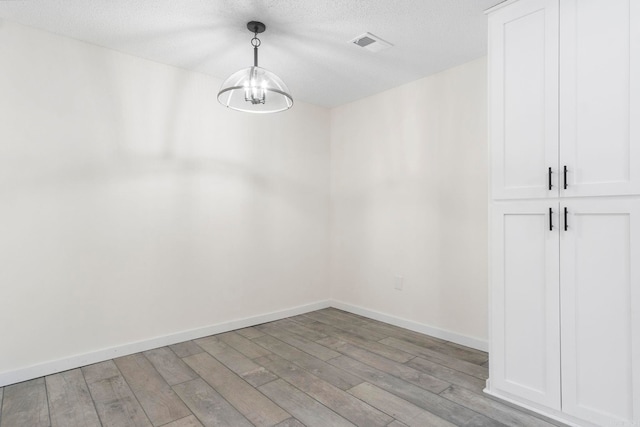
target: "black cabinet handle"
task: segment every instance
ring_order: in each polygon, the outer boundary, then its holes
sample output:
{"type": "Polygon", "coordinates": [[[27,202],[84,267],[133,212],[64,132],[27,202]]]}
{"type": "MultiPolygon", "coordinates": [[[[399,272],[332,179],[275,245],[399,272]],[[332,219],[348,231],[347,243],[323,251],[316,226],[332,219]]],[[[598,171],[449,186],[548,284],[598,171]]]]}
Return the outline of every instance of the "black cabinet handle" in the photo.
{"type": "Polygon", "coordinates": [[[549,230],[552,231],[553,229],[553,212],[552,208],[549,208],[549,230]]]}
{"type": "Polygon", "coordinates": [[[565,164],[563,172],[564,178],[564,189],[566,190],[568,186],[567,181],[567,174],[568,170],[566,165],[565,164]]]}
{"type": "Polygon", "coordinates": [[[568,215],[568,209],[566,206],[564,209],[564,230],[567,231],[568,229],[568,225],[567,221],[568,215]]]}
{"type": "Polygon", "coordinates": [[[548,169],[548,190],[552,190],[552,169],[550,166],[548,169]]]}

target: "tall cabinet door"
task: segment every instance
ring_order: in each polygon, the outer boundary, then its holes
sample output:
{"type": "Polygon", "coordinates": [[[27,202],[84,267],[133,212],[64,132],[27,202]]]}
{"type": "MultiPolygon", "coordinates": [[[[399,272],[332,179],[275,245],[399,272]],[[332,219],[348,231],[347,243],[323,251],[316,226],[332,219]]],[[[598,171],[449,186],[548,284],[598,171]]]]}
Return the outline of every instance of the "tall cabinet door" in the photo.
{"type": "Polygon", "coordinates": [[[506,8],[498,10],[489,16],[489,49],[491,53],[489,68],[490,83],[491,175],[492,199],[518,199],[557,196],[558,156],[558,0],[528,0],[513,4],[506,8]],[[551,190],[549,184],[549,168],[551,168],[551,190]]]}
{"type": "Polygon", "coordinates": [[[560,169],[567,165],[567,189],[562,191],[563,196],[587,196],[640,194],[640,0],[561,0],[560,8],[560,169]]]}
{"type": "Polygon", "coordinates": [[[562,312],[561,316],[563,409],[566,413],[602,425],[640,425],[640,199],[603,199],[587,199],[566,201],[567,215],[566,231],[561,231],[561,288],[562,312]]]}
{"type": "Polygon", "coordinates": [[[492,297],[491,360],[491,390],[524,398],[551,408],[560,409],[559,288],[559,226],[558,203],[546,201],[526,202],[497,202],[492,205],[491,263],[492,297]]]}

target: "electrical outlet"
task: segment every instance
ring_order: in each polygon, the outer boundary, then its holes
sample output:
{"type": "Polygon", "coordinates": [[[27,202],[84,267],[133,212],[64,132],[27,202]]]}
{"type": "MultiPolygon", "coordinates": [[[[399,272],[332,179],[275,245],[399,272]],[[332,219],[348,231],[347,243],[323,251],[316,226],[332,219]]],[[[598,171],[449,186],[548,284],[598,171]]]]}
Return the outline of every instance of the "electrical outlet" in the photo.
{"type": "Polygon", "coordinates": [[[394,288],[397,290],[403,290],[404,278],[402,275],[396,275],[394,278],[394,288]]]}

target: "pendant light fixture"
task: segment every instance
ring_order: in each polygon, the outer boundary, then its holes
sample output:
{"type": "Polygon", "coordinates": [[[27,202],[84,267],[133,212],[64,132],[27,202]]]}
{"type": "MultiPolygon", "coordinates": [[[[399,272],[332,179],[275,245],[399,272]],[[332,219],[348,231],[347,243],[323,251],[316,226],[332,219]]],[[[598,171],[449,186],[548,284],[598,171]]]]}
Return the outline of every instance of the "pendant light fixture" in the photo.
{"type": "Polygon", "coordinates": [[[257,113],[270,113],[283,111],[292,107],[293,100],[287,87],[281,79],[271,72],[258,66],[258,49],[261,43],[257,35],[265,31],[266,27],[263,23],[255,21],[247,22],[247,27],[255,36],[250,40],[254,50],[254,65],[236,72],[224,81],[218,94],[218,101],[227,107],[239,111],[257,113]]]}

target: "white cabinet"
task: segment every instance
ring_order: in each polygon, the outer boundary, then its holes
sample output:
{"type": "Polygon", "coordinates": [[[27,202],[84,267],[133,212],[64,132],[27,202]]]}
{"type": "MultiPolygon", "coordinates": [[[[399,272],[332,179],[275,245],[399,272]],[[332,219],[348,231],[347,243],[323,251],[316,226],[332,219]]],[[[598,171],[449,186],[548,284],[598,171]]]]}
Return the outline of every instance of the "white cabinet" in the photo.
{"type": "Polygon", "coordinates": [[[560,116],[560,168],[568,167],[566,196],[588,196],[640,194],[640,2],[636,0],[560,0],[560,79],[559,94],[560,116]]]}
{"type": "Polygon", "coordinates": [[[490,273],[491,295],[490,377],[487,392],[572,424],[581,426],[640,425],[640,0],[509,0],[489,11],[489,86],[491,173],[490,273]]]}
{"type": "Polygon", "coordinates": [[[640,198],[608,198],[604,200],[589,198],[581,200],[568,200],[564,202],[563,213],[566,206],[567,229],[560,230],[560,254],[562,370],[562,410],[568,414],[602,425],[640,425],[640,198]]]}
{"type": "Polygon", "coordinates": [[[640,198],[634,197],[559,199],[493,202],[491,208],[491,308],[490,391],[494,395],[527,405],[553,416],[568,415],[567,421],[585,420],[594,425],[632,425],[640,422],[640,198]]]}
{"type": "Polygon", "coordinates": [[[559,312],[559,248],[558,244],[559,224],[558,208],[544,201],[495,203],[492,207],[491,216],[492,220],[491,251],[493,282],[491,307],[492,319],[492,342],[490,355],[492,388],[559,410],[560,406],[560,347],[559,312]]]}
{"type": "Polygon", "coordinates": [[[490,57],[489,86],[492,178],[492,194],[495,199],[540,198],[557,194],[558,136],[558,0],[529,0],[518,2],[489,15],[489,41],[490,57]],[[552,168],[553,187],[549,190],[548,169],[552,168]]]}
{"type": "Polygon", "coordinates": [[[489,15],[490,85],[490,105],[492,153],[492,198],[509,199],[614,195],[640,195],[640,2],[632,0],[520,0],[498,9],[489,15]]]}

